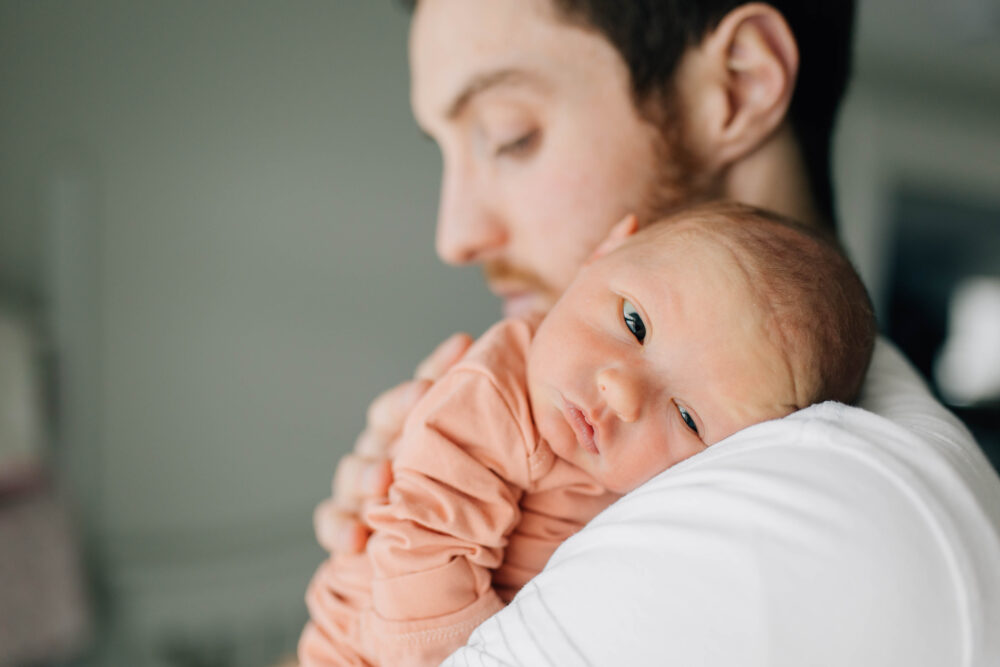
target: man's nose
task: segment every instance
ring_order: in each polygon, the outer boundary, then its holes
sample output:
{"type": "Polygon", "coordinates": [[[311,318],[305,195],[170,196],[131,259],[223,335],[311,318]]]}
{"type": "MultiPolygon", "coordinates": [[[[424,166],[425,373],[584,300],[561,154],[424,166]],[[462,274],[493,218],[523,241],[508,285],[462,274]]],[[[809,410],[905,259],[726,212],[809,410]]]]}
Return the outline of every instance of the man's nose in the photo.
{"type": "Polygon", "coordinates": [[[613,411],[621,421],[628,423],[636,421],[640,415],[643,392],[641,378],[634,372],[618,366],[608,366],[598,371],[596,379],[599,389],[609,409],[613,411]]]}
{"type": "Polygon", "coordinates": [[[436,235],[436,252],[443,262],[456,265],[478,262],[489,258],[507,242],[506,228],[483,183],[466,169],[450,169],[446,167],[442,179],[436,235]]]}

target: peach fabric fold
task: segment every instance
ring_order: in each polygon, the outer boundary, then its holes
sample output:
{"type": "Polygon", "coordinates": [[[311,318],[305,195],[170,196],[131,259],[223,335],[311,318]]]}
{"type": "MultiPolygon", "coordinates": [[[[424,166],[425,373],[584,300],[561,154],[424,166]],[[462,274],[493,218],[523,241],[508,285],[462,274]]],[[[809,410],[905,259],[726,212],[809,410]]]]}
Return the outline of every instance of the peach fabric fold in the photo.
{"type": "Polygon", "coordinates": [[[464,643],[474,627],[503,607],[527,581],[541,570],[556,547],[617,498],[582,470],[556,457],[534,428],[526,388],[526,357],[536,322],[510,318],[495,325],[478,340],[462,360],[428,391],[408,419],[393,464],[394,481],[386,504],[370,509],[366,518],[374,532],[362,557],[329,560],[314,576],[307,597],[311,619],[299,643],[302,667],[336,665],[435,666],[464,643]]]}

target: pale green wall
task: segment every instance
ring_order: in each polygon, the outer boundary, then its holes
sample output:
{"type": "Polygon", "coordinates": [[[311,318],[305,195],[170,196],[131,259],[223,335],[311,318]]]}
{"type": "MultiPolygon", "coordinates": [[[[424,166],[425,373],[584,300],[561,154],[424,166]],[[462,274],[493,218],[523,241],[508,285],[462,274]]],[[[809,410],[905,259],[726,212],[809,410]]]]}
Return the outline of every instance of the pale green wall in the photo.
{"type": "Polygon", "coordinates": [[[457,328],[480,332],[499,312],[474,272],[444,268],[434,256],[432,239],[439,165],[437,150],[418,133],[408,111],[405,12],[390,1],[312,0],[234,2],[105,0],[84,2],[0,1],[0,284],[44,298],[48,267],[44,241],[57,185],[67,179],[84,193],[81,217],[97,231],[93,300],[96,363],[84,405],[97,414],[95,437],[75,440],[68,456],[98,550],[99,564],[129,633],[160,632],[153,626],[245,614],[280,597],[286,609],[301,610],[306,579],[322,556],[312,537],[311,509],[328,491],[335,460],[352,445],[371,397],[406,376],[435,343],[457,328]],[[228,561],[249,561],[256,574],[233,574],[228,561]]]}
{"type": "Polygon", "coordinates": [[[408,372],[423,352],[453,328],[483,328],[496,311],[476,280],[440,266],[433,255],[432,236],[438,165],[436,150],[417,133],[408,112],[405,43],[407,17],[389,2],[6,2],[0,5],[0,220],[4,221],[0,276],[38,288],[44,277],[42,242],[48,181],[69,161],[97,191],[104,406],[101,452],[106,488],[100,511],[114,532],[154,530],[162,522],[196,528],[239,519],[295,516],[324,491],[331,464],[362,423],[364,406],[374,393],[408,372]]]}

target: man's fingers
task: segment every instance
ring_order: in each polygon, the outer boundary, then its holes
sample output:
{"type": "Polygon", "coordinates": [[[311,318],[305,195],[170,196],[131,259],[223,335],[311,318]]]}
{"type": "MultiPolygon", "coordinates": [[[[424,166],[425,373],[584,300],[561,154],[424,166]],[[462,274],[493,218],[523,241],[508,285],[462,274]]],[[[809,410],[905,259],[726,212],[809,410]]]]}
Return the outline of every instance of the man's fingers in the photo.
{"type": "Polygon", "coordinates": [[[362,473],[360,487],[363,499],[385,499],[392,481],[391,459],[379,459],[378,460],[368,461],[362,473]]]}
{"type": "Polygon", "coordinates": [[[368,443],[381,445],[381,456],[385,456],[384,452],[399,434],[407,417],[417,402],[427,390],[431,383],[427,380],[412,380],[403,383],[383,393],[372,402],[368,409],[367,422],[369,430],[382,439],[382,443],[368,443]]]}
{"type": "Polygon", "coordinates": [[[357,513],[361,505],[361,501],[367,498],[384,498],[392,481],[391,460],[385,458],[377,459],[368,459],[348,453],[338,464],[332,483],[332,500],[343,513],[357,513]]]}
{"type": "Polygon", "coordinates": [[[353,454],[364,459],[375,459],[385,457],[389,448],[387,439],[380,433],[370,428],[365,428],[358,437],[353,448],[353,454]]]}
{"type": "Polygon", "coordinates": [[[317,540],[324,549],[331,553],[358,553],[364,550],[370,531],[365,524],[358,519],[357,515],[343,513],[331,499],[320,503],[314,511],[314,528],[317,540]]]}
{"type": "Polygon", "coordinates": [[[391,437],[372,428],[366,428],[359,436],[355,443],[353,454],[362,458],[373,461],[380,459],[387,459],[392,460],[395,456],[395,448],[398,443],[403,424],[400,424],[400,431],[391,437]]]}
{"type": "Polygon", "coordinates": [[[335,504],[332,500],[328,499],[321,502],[317,505],[314,511],[313,518],[314,530],[317,540],[322,547],[330,553],[334,550],[336,539],[335,535],[339,528],[338,522],[340,517],[335,504]]]}
{"type": "Polygon", "coordinates": [[[362,478],[367,463],[366,459],[348,453],[339,460],[332,482],[332,501],[344,511],[356,511],[360,504],[360,499],[363,495],[362,478]]]}
{"type": "Polygon", "coordinates": [[[355,453],[368,458],[382,458],[387,456],[391,444],[399,435],[406,419],[419,399],[425,394],[430,385],[459,360],[471,344],[472,340],[468,335],[459,333],[448,338],[418,367],[415,379],[396,386],[378,396],[369,406],[367,416],[367,426],[355,445],[355,453]]]}
{"type": "Polygon", "coordinates": [[[372,530],[363,521],[365,507],[383,503],[392,481],[391,461],[387,459],[367,460],[350,454],[344,456],[339,463],[333,480],[333,496],[321,502],[314,511],[314,529],[320,544],[328,551],[354,553],[362,551],[372,530]]]}
{"type": "Polygon", "coordinates": [[[367,417],[367,426],[358,438],[352,453],[344,456],[337,465],[332,484],[332,497],[320,503],[314,513],[314,527],[319,543],[331,553],[356,553],[363,550],[371,532],[363,520],[363,511],[366,506],[383,503],[392,480],[391,462],[392,448],[402,430],[404,423],[414,406],[432,384],[462,357],[473,341],[467,334],[455,334],[444,341],[417,369],[415,379],[401,384],[380,395],[370,405],[367,417]]]}
{"type": "Polygon", "coordinates": [[[436,381],[462,357],[472,343],[472,339],[467,333],[456,333],[444,341],[422,362],[418,366],[415,373],[415,378],[432,381],[436,381]]]}

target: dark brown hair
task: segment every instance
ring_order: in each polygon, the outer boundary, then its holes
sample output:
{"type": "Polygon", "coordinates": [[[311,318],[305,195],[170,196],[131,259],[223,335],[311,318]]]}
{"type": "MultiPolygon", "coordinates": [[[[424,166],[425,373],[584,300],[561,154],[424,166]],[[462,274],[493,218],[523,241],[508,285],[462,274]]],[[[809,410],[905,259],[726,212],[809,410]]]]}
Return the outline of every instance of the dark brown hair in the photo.
{"type": "MultiPolygon", "coordinates": [[[[819,210],[831,224],[835,219],[831,170],[831,142],[837,111],[849,78],[855,1],[851,0],[772,0],[768,3],[783,15],[796,39],[800,56],[799,72],[788,114],[791,125],[802,149],[810,184],[819,210]]],[[[666,105],[673,93],[673,77],[682,55],[689,46],[696,45],[734,8],[746,4],[746,0],[549,0],[554,8],[567,20],[603,35],[621,55],[630,72],[633,94],[639,110],[666,105]]],[[[402,0],[411,10],[419,0],[402,0]]]]}

